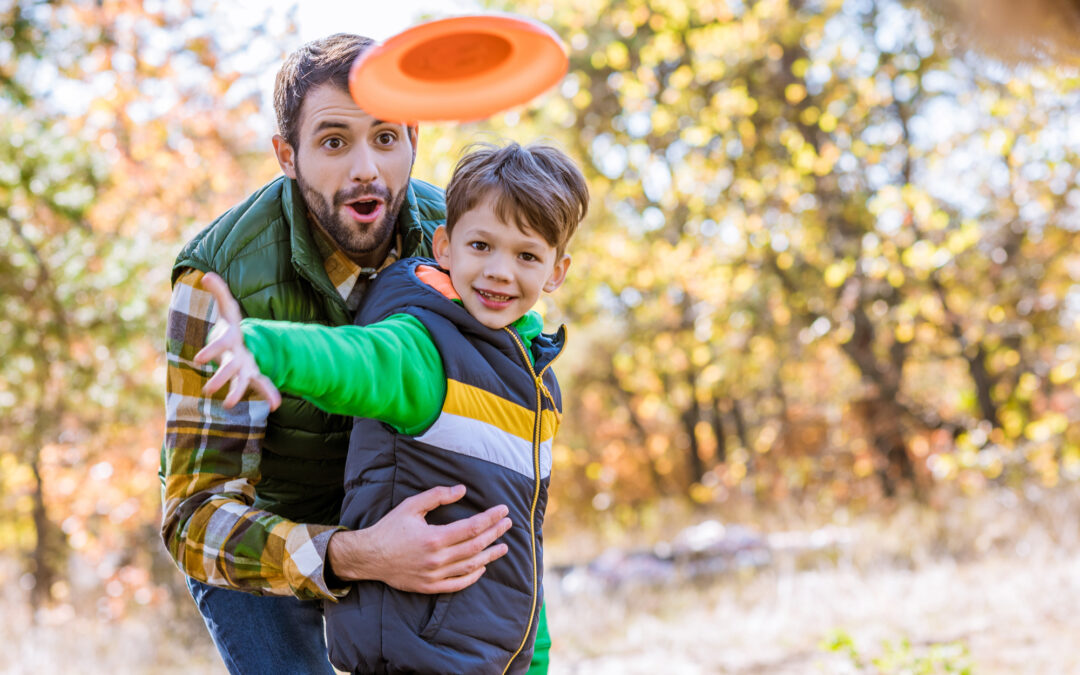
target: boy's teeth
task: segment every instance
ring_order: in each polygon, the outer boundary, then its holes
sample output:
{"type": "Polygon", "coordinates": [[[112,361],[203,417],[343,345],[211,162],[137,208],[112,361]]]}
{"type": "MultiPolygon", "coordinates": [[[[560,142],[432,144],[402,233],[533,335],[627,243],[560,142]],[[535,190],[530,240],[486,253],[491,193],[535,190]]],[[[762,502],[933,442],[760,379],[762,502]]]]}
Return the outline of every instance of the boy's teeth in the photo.
{"type": "Polygon", "coordinates": [[[481,294],[490,299],[497,301],[506,301],[510,299],[510,296],[503,295],[490,293],[489,292],[481,291],[481,294]]]}

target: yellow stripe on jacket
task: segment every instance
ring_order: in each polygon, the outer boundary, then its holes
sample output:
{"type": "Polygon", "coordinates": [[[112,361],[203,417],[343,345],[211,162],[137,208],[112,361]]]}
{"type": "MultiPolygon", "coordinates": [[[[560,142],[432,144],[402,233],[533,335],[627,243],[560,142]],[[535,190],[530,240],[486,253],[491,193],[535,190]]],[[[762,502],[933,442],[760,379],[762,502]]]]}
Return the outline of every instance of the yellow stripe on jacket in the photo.
{"type": "MultiPolygon", "coordinates": [[[[446,398],[441,415],[425,433],[416,438],[421,441],[454,452],[490,461],[528,476],[533,477],[532,447],[535,417],[534,411],[476,387],[448,378],[446,398]]],[[[549,476],[551,467],[551,442],[560,422],[555,410],[544,410],[541,415],[540,446],[541,478],[549,476]]]]}

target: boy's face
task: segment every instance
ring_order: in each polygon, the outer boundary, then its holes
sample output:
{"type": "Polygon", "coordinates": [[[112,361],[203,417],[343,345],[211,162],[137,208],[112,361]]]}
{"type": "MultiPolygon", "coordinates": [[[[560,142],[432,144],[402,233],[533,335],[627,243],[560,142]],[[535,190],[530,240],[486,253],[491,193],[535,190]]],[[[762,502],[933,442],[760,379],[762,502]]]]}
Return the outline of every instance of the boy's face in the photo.
{"type": "Polygon", "coordinates": [[[433,241],[434,254],[439,264],[449,271],[451,280],[466,309],[486,327],[499,330],[522,317],[537,301],[541,291],[552,292],[563,282],[570,263],[569,255],[558,256],[556,249],[534,230],[523,231],[515,224],[502,222],[495,214],[490,196],[461,216],[455,225],[451,239],[444,226],[436,230],[433,241]]]}

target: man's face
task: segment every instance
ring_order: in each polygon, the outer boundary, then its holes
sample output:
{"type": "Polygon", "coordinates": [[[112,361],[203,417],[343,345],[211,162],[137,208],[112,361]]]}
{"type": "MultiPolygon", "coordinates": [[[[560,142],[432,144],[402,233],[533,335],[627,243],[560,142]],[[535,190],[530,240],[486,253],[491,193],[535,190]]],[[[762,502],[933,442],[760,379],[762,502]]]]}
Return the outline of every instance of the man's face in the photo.
{"type": "Polygon", "coordinates": [[[569,255],[562,255],[538,233],[531,229],[524,232],[516,225],[502,222],[494,211],[490,196],[462,215],[455,224],[452,235],[448,235],[445,226],[436,230],[433,242],[434,253],[438,263],[449,271],[452,284],[469,312],[487,328],[500,329],[522,317],[538,300],[541,291],[553,292],[564,280],[570,261],[569,255]]]}
{"type": "Polygon", "coordinates": [[[298,182],[305,202],[321,228],[353,261],[366,266],[377,266],[389,248],[398,214],[405,197],[414,156],[415,129],[375,119],[356,106],[347,92],[327,83],[311,89],[306,95],[301,111],[297,147],[292,148],[279,137],[275,137],[275,148],[284,173],[298,182]]]}

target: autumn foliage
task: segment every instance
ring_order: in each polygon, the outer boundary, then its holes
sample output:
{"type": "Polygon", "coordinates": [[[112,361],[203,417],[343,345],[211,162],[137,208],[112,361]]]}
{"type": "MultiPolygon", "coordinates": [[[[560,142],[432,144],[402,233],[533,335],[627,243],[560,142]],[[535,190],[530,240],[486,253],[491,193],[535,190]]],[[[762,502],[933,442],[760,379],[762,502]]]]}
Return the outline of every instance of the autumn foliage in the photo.
{"type": "MultiPolygon", "coordinates": [[[[582,162],[594,204],[570,251],[574,259],[567,284],[542,307],[548,321],[569,323],[571,348],[558,364],[568,409],[555,455],[550,533],[570,521],[636,524],[651,505],[667,499],[715,509],[737,496],[766,506],[789,502],[867,507],[886,499],[924,498],[942,483],[975,492],[987,484],[1056,483],[1080,478],[1080,339],[1080,196],[1077,73],[1049,65],[1011,67],[959,49],[944,28],[907,4],[886,0],[579,0],[574,3],[530,1],[505,6],[551,24],[570,47],[571,70],[560,86],[531,105],[482,123],[423,127],[415,176],[444,184],[461,147],[489,132],[523,141],[551,138],[582,162]]],[[[171,261],[184,238],[274,174],[265,111],[251,73],[274,65],[289,42],[237,59],[267,34],[224,35],[204,4],[107,1],[4,5],[0,19],[0,401],[0,549],[17,558],[39,603],[72,595],[71,560],[95,570],[104,616],[117,616],[131,603],[156,603],[179,577],[159,552],[156,467],[162,428],[162,341],[171,261]]]]}

